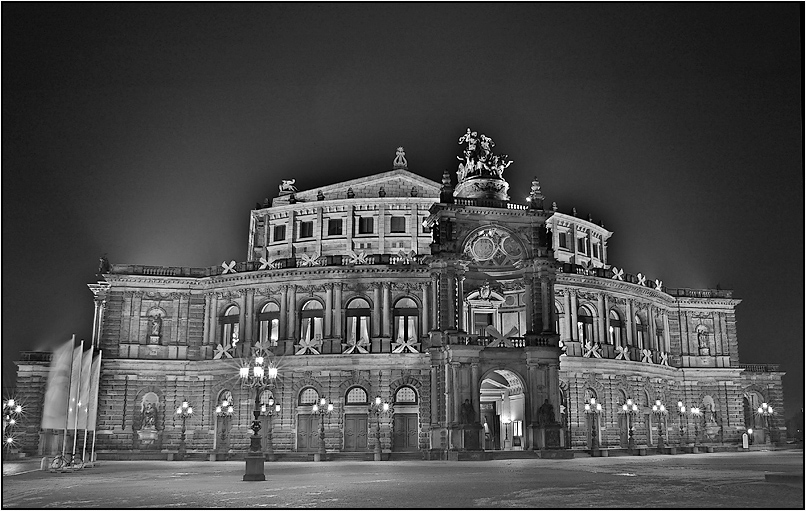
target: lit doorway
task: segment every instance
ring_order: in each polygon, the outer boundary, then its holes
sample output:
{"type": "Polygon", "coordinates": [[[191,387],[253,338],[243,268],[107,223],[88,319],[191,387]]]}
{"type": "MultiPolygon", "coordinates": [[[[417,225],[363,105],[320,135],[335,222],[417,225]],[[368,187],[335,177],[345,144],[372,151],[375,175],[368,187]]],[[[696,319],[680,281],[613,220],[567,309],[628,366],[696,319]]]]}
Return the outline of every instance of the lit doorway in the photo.
{"type": "Polygon", "coordinates": [[[484,450],[523,450],[526,444],[525,431],[525,398],[523,381],[517,374],[512,371],[504,369],[489,371],[482,379],[480,390],[480,417],[482,426],[484,430],[484,450]]]}

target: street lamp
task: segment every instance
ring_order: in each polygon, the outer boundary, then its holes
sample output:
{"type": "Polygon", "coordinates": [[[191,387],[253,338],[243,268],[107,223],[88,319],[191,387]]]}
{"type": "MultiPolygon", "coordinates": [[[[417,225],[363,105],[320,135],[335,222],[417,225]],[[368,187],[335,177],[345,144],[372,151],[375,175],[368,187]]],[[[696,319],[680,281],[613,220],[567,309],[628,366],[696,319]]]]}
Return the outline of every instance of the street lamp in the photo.
{"type": "Polygon", "coordinates": [[[626,403],[622,404],[622,411],[627,417],[627,425],[629,437],[628,442],[628,448],[631,452],[634,448],[634,419],[638,412],[638,408],[637,404],[633,402],[632,398],[628,398],[626,403]]]}
{"type": "Polygon", "coordinates": [[[8,449],[14,448],[15,440],[12,434],[12,430],[16,425],[22,413],[22,406],[17,403],[12,397],[3,403],[3,448],[8,449]]]}
{"type": "Polygon", "coordinates": [[[266,454],[269,461],[275,461],[275,457],[273,449],[273,445],[272,434],[273,430],[272,419],[274,414],[280,412],[281,406],[280,404],[275,402],[274,398],[270,397],[266,404],[261,405],[261,414],[268,417],[267,436],[267,452],[266,454]]]}
{"type": "Polygon", "coordinates": [[[369,411],[375,415],[376,419],[376,439],[374,449],[374,461],[381,461],[382,457],[382,452],[380,438],[380,419],[382,414],[388,412],[390,408],[390,405],[382,400],[380,396],[375,398],[374,403],[369,406],[369,411]]]}
{"type": "Polygon", "coordinates": [[[770,443],[771,439],[771,433],[769,421],[770,416],[772,416],[774,412],[773,407],[764,402],[757,410],[758,414],[763,417],[763,426],[765,433],[765,443],[770,443]]]}
{"type": "Polygon", "coordinates": [[[597,416],[602,413],[602,408],[601,404],[596,402],[596,399],[592,397],[589,403],[585,403],[584,407],[584,411],[588,416],[592,418],[592,430],[591,434],[592,446],[592,454],[594,455],[599,449],[599,443],[597,437],[597,416]]]}
{"type": "Polygon", "coordinates": [[[261,440],[259,433],[261,428],[260,419],[261,410],[260,403],[260,397],[264,388],[274,389],[274,380],[278,377],[278,369],[270,362],[267,367],[264,356],[255,356],[250,365],[242,366],[239,371],[242,385],[255,388],[255,408],[253,412],[254,419],[251,428],[253,433],[250,439],[249,451],[245,457],[246,467],[243,481],[265,481],[264,465],[265,457],[262,451],[261,440]]]}
{"type": "Polygon", "coordinates": [[[692,407],[690,410],[691,414],[694,419],[695,433],[695,437],[694,444],[696,448],[699,437],[699,425],[702,415],[702,413],[699,407],[692,407]]]}
{"type": "Polygon", "coordinates": [[[186,422],[193,414],[193,407],[185,399],[177,409],[176,412],[177,417],[181,418],[182,424],[178,455],[179,460],[183,460],[186,453],[185,443],[186,429],[186,422]]]}
{"type": "Polygon", "coordinates": [[[314,404],[312,408],[312,413],[319,415],[319,435],[320,443],[318,452],[314,454],[314,461],[325,461],[326,457],[324,425],[324,415],[333,411],[333,404],[328,402],[326,398],[323,397],[318,404],[314,404]]]}
{"type": "Polygon", "coordinates": [[[679,437],[679,441],[681,446],[683,445],[684,429],[683,421],[686,415],[686,409],[682,401],[678,401],[679,428],[680,433],[679,437]]]}
{"type": "Polygon", "coordinates": [[[667,413],[665,406],[661,402],[660,400],[656,400],[655,404],[652,407],[652,413],[656,416],[658,423],[658,451],[662,450],[664,446],[663,437],[662,423],[667,413]]]}
{"type": "Polygon", "coordinates": [[[221,426],[219,435],[222,446],[225,444],[229,428],[229,421],[234,411],[232,404],[228,399],[224,399],[221,404],[216,407],[215,412],[218,417],[219,417],[221,426]]]}

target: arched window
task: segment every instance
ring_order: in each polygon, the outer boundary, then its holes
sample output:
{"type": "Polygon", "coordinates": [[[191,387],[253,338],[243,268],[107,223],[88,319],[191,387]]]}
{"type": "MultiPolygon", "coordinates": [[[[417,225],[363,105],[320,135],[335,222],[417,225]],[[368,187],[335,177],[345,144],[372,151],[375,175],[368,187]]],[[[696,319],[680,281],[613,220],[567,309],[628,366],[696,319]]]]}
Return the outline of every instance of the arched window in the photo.
{"type": "Polygon", "coordinates": [[[593,327],[593,318],[589,310],[585,307],[581,307],[578,309],[577,320],[578,337],[581,342],[594,342],[593,327]]]}
{"type": "Polygon", "coordinates": [[[310,406],[316,404],[319,400],[319,396],[318,392],[315,388],[311,387],[307,387],[302,389],[299,395],[298,405],[303,406],[310,406]]]}
{"type": "Polygon", "coordinates": [[[316,339],[322,339],[323,335],[323,309],[322,305],[319,301],[311,299],[303,305],[301,313],[301,318],[300,339],[309,341],[316,339]]]}
{"type": "Polygon", "coordinates": [[[371,311],[369,303],[365,300],[361,298],[355,298],[348,303],[346,311],[346,338],[348,342],[370,341],[370,319],[371,311]]]}
{"type": "Polygon", "coordinates": [[[265,344],[272,346],[277,346],[277,342],[279,337],[279,322],[280,314],[278,305],[273,302],[269,302],[264,305],[258,315],[258,339],[265,344]]]}
{"type": "Polygon", "coordinates": [[[368,403],[368,395],[365,389],[361,387],[356,386],[349,389],[346,395],[345,401],[347,405],[363,405],[368,403]]]}
{"type": "Polygon", "coordinates": [[[666,351],[665,343],[664,328],[664,323],[662,317],[656,316],[655,319],[655,339],[656,349],[659,351],[666,351]]]}
{"type": "Polygon", "coordinates": [[[233,304],[232,306],[228,307],[220,320],[221,326],[221,344],[225,347],[228,343],[234,350],[239,342],[239,308],[233,304]]]}
{"type": "Polygon", "coordinates": [[[404,342],[412,339],[417,340],[419,336],[418,325],[419,310],[416,303],[410,298],[401,298],[395,303],[393,312],[395,329],[394,334],[394,342],[404,342]]]}
{"type": "Polygon", "coordinates": [[[394,401],[397,404],[417,404],[417,394],[414,388],[407,386],[402,386],[395,392],[394,401]]]}
{"type": "Polygon", "coordinates": [[[561,334],[560,327],[561,329],[561,322],[560,320],[562,312],[556,301],[554,304],[554,333],[561,334]]]}
{"type": "Polygon", "coordinates": [[[217,413],[220,411],[227,412],[227,411],[231,414],[233,413],[233,409],[234,403],[231,391],[227,390],[222,390],[219,394],[219,398],[217,403],[216,412],[217,413]]]}
{"type": "Polygon", "coordinates": [[[609,312],[610,321],[609,332],[609,342],[616,346],[626,346],[626,332],[624,324],[619,314],[616,310],[612,309],[609,312]]]}
{"type": "Polygon", "coordinates": [[[635,315],[636,335],[636,344],[639,349],[644,349],[646,336],[647,328],[646,324],[642,321],[639,315],[635,315]]]}

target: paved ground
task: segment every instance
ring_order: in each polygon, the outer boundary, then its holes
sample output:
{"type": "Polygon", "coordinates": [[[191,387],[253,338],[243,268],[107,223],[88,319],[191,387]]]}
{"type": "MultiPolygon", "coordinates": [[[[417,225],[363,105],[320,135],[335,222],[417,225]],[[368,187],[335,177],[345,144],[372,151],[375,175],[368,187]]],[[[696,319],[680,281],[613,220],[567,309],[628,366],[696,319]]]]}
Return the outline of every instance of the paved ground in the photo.
{"type": "Polygon", "coordinates": [[[3,464],[2,508],[103,508],[316,507],[339,508],[511,508],[804,508],[803,450],[663,456],[598,458],[582,457],[571,460],[522,459],[475,462],[296,462],[266,463],[266,482],[243,482],[244,462],[105,461],[94,467],[71,473],[40,472],[35,461],[3,464]],[[799,474],[798,483],[766,483],[765,473],[799,474]]]}

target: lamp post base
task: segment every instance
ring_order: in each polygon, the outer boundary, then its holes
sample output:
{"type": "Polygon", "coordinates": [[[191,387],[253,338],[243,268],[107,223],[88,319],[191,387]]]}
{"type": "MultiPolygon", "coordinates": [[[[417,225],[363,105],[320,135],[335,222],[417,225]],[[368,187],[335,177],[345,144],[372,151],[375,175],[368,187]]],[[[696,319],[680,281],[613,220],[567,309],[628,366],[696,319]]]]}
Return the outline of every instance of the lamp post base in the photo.
{"type": "Polygon", "coordinates": [[[264,471],[264,464],[265,458],[263,452],[250,452],[245,456],[246,466],[246,470],[242,481],[265,481],[266,479],[264,471]]]}

